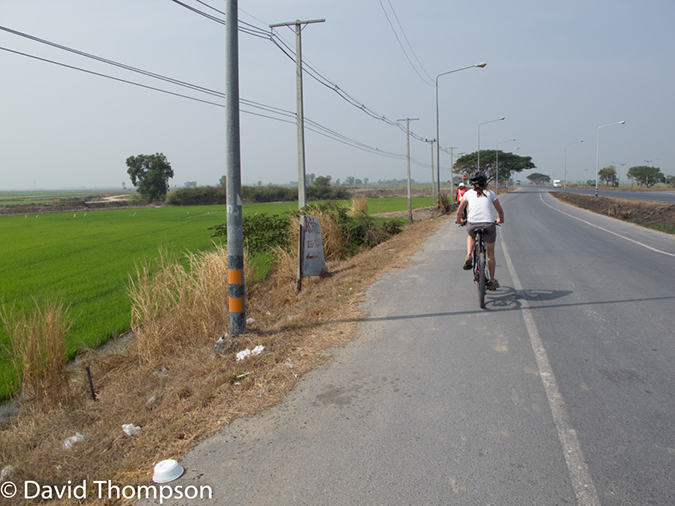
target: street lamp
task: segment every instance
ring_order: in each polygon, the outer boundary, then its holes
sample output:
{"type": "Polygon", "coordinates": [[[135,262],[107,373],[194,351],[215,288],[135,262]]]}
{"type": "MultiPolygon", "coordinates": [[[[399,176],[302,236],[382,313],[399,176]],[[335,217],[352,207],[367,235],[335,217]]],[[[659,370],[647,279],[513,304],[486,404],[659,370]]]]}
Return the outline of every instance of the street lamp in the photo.
{"type": "Polygon", "coordinates": [[[565,159],[564,166],[564,176],[563,187],[565,192],[566,190],[566,183],[567,177],[566,172],[566,168],[567,162],[566,164],[567,156],[567,147],[573,144],[579,143],[583,143],[585,141],[581,140],[578,140],[580,141],[575,141],[566,145],[565,148],[565,156],[564,161],[565,159]]]}
{"type": "Polygon", "coordinates": [[[485,122],[478,125],[478,145],[477,166],[477,172],[481,171],[480,170],[480,128],[482,125],[494,122],[499,121],[505,120],[505,116],[500,118],[496,119],[485,122]]]}
{"type": "Polygon", "coordinates": [[[596,169],[595,192],[595,196],[598,197],[598,189],[599,167],[599,141],[600,129],[610,126],[617,125],[621,124],[621,125],[625,124],[625,121],[621,121],[610,124],[605,125],[598,127],[597,135],[596,158],[596,169]]]}
{"type": "Polygon", "coordinates": [[[497,143],[496,162],[495,186],[497,190],[498,188],[498,170],[499,164],[498,166],[499,149],[499,145],[503,143],[512,142],[517,140],[514,138],[497,143]]]}
{"type": "MultiPolygon", "coordinates": [[[[453,73],[472,68],[483,68],[487,65],[486,61],[481,63],[445,72],[440,74],[436,77],[435,82],[436,110],[436,126],[437,134],[436,138],[437,142],[437,181],[438,185],[437,198],[437,206],[440,207],[440,147],[439,124],[439,113],[438,90],[438,80],[441,76],[453,73]]],[[[451,185],[451,195],[454,189],[453,184],[452,171],[451,173],[450,181],[451,185]]]]}

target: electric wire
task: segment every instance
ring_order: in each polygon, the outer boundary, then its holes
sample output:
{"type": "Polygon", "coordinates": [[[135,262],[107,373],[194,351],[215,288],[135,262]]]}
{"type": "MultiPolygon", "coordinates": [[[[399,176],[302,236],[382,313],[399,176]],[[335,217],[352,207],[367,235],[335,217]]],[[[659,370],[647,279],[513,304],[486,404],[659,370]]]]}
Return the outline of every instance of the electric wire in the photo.
{"type": "MultiPolygon", "coordinates": [[[[154,91],[218,107],[225,108],[224,104],[218,103],[155,87],[116,77],[29,54],[0,46],[0,50],[73,70],[154,91]]],[[[406,155],[392,153],[375,148],[345,136],[308,118],[304,118],[307,124],[306,129],[330,139],[355,148],[385,157],[400,159],[405,159],[406,155]]],[[[240,104],[269,113],[264,114],[241,108],[242,113],[291,124],[295,124],[297,116],[294,112],[244,99],[240,99],[240,104]],[[280,117],[271,116],[268,114],[275,114],[280,117]]],[[[205,92],[224,98],[226,94],[155,74],[135,69],[143,74],[198,91],[205,92]]],[[[411,162],[425,168],[425,164],[411,158],[411,162]]]]}
{"type": "Polygon", "coordinates": [[[425,84],[432,86],[435,84],[427,81],[420,73],[410,58],[394,27],[384,6],[381,0],[379,0],[380,5],[391,28],[406,58],[415,72],[425,84]]]}
{"type": "MultiPolygon", "coordinates": [[[[15,30],[0,25],[1,30],[63,50],[144,75],[215,96],[224,97],[224,94],[213,90],[134,67],[55,43],[15,30]]],[[[307,60],[303,58],[307,74],[318,82],[334,92],[351,105],[361,110],[370,116],[387,124],[398,127],[401,131],[407,132],[401,123],[388,118],[375,112],[349,95],[307,60]]],[[[287,42],[273,31],[267,32],[249,23],[238,20],[251,28],[244,32],[270,40],[290,59],[295,61],[295,51],[287,42]]],[[[148,86],[63,64],[3,48],[9,51],[29,57],[116,80],[161,92],[213,105],[220,105],[208,101],[148,86]]],[[[186,4],[178,0],[171,0],[176,4],[218,23],[225,24],[225,21],[186,4]]],[[[372,152],[383,155],[388,153],[365,145],[361,145],[372,152]]],[[[219,13],[224,14],[223,12],[209,5],[201,0],[194,0],[219,13]]],[[[426,139],[410,131],[410,136],[424,142],[426,139]]],[[[345,137],[354,147],[361,143],[345,137]]],[[[389,153],[385,156],[391,155],[397,157],[404,156],[389,153]]],[[[293,112],[286,111],[286,113],[296,116],[293,112]]],[[[333,135],[342,135],[331,130],[333,135]]],[[[268,107],[259,103],[255,106],[268,107]]],[[[415,161],[419,165],[425,166],[425,164],[415,161]]],[[[250,102],[251,107],[256,103],[250,102]]]]}
{"type": "MultiPolygon", "coordinates": [[[[400,129],[404,133],[406,130],[401,123],[390,119],[374,111],[349,95],[304,57],[302,57],[303,67],[308,75],[313,79],[334,92],[344,100],[353,106],[361,110],[373,118],[400,129]]],[[[239,20],[240,23],[244,23],[249,28],[245,30],[239,27],[239,31],[261,38],[270,40],[290,59],[295,62],[296,58],[295,50],[273,29],[269,32],[252,24],[239,20]]],[[[210,15],[196,8],[190,6],[179,0],[171,0],[171,1],[207,18],[225,25],[225,21],[210,15]]],[[[219,13],[224,14],[223,12],[209,5],[202,0],[194,0],[201,4],[219,13]]],[[[410,136],[419,141],[424,141],[424,137],[418,135],[411,131],[410,136]]],[[[262,23],[261,19],[253,18],[262,23]]],[[[250,16],[254,17],[244,11],[241,11],[250,16]]]]}
{"type": "Polygon", "coordinates": [[[387,0],[392,12],[403,35],[412,53],[420,67],[427,77],[432,81],[432,86],[434,83],[434,78],[428,74],[428,73],[419,59],[403,28],[403,27],[390,0],[387,0]]]}
{"type": "MultiPolygon", "coordinates": [[[[246,25],[245,28],[238,24],[238,31],[260,38],[267,39],[269,38],[269,32],[260,29],[246,22],[240,22],[246,25]]],[[[179,0],[170,0],[173,2],[195,13],[225,26],[226,21],[194,7],[190,6],[179,0]]],[[[224,15],[225,13],[199,0],[194,0],[224,15]]]]}

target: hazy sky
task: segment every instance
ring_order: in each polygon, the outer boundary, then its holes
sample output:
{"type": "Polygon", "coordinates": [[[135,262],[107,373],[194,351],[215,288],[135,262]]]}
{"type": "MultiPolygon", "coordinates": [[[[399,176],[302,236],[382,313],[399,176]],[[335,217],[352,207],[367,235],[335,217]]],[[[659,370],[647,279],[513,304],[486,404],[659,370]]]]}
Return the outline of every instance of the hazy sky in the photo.
{"type": "MultiPolygon", "coordinates": [[[[624,120],[626,124],[600,129],[600,168],[614,162],[623,178],[630,166],[652,164],[675,176],[675,2],[671,0],[461,0],[239,0],[241,28],[254,29],[258,36],[240,32],[240,96],[247,101],[288,111],[284,117],[244,104],[241,116],[242,183],[285,183],[297,179],[295,111],[295,63],[269,39],[269,24],[325,18],[325,23],[308,25],[303,31],[303,56],[325,79],[323,84],[305,74],[305,117],[348,139],[347,143],[306,131],[307,172],[343,180],[348,176],[376,180],[406,177],[406,132],[370,115],[346,101],[330,86],[337,86],[358,103],[386,119],[420,118],[410,124],[413,134],[429,140],[436,137],[434,80],[438,74],[484,61],[489,64],[439,78],[440,144],[457,152],[474,152],[478,146],[478,125],[503,116],[507,119],[480,127],[481,149],[500,149],[531,157],[538,171],[562,179],[566,152],[568,180],[595,178],[597,127],[624,120]],[[291,123],[248,114],[245,110],[279,118],[291,123]]],[[[131,186],[124,161],[131,155],[164,152],[176,173],[171,186],[191,181],[214,185],[225,172],[225,108],[165,94],[0,50],[0,189],[131,186]]],[[[223,93],[225,61],[224,26],[169,0],[0,0],[0,26],[83,52],[223,93]]],[[[223,99],[141,75],[0,30],[0,47],[219,104],[223,99]]],[[[411,138],[412,177],[420,182],[430,180],[431,145],[411,138]]],[[[274,30],[293,49],[296,41],[290,27],[274,30]]],[[[442,180],[449,179],[450,154],[441,153],[442,180]]],[[[223,16],[195,0],[181,1],[224,20],[223,16]]],[[[206,4],[224,11],[224,0],[205,0],[206,4]]]]}

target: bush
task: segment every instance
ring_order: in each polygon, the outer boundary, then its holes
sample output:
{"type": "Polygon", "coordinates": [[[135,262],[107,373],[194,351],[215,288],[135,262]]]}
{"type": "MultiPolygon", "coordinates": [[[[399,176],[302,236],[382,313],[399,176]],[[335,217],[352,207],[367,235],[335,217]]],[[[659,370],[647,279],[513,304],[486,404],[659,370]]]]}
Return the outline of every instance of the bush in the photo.
{"type": "Polygon", "coordinates": [[[340,229],[342,237],[342,257],[350,257],[363,247],[372,247],[387,240],[392,236],[402,231],[405,221],[400,219],[389,220],[382,222],[378,221],[363,211],[358,211],[352,215],[346,205],[336,202],[328,202],[320,204],[308,204],[300,211],[295,213],[308,215],[326,213],[330,215],[340,229]]]}
{"type": "MultiPolygon", "coordinates": [[[[262,213],[251,216],[244,216],[242,222],[243,234],[245,247],[251,255],[257,255],[263,253],[267,253],[278,247],[285,249],[288,247],[289,239],[289,221],[287,216],[269,215],[266,213],[262,213]]],[[[227,237],[227,225],[224,223],[213,228],[215,232],[212,237],[227,237]]]]}
{"type": "MultiPolygon", "coordinates": [[[[296,186],[290,187],[268,185],[270,186],[246,186],[242,187],[242,198],[244,202],[258,203],[269,202],[289,202],[298,200],[298,191],[296,186]]],[[[348,198],[346,189],[328,186],[306,185],[306,200],[344,200],[348,198]]]]}
{"type": "MultiPolygon", "coordinates": [[[[204,186],[202,187],[189,187],[172,190],[167,199],[169,205],[183,206],[198,205],[226,205],[226,188],[221,186],[204,186]]],[[[297,187],[267,185],[269,186],[242,186],[242,201],[246,203],[290,202],[299,200],[297,187]]],[[[348,198],[346,189],[328,186],[306,185],[306,200],[344,200],[348,198]]]]}
{"type": "Polygon", "coordinates": [[[242,201],[249,203],[280,202],[297,201],[297,188],[294,187],[270,186],[242,186],[242,201]]]}
{"type": "Polygon", "coordinates": [[[225,188],[221,187],[203,186],[205,187],[187,188],[183,188],[177,189],[171,192],[168,197],[168,203],[171,205],[183,206],[198,205],[203,205],[226,204],[226,193],[225,188]]]}

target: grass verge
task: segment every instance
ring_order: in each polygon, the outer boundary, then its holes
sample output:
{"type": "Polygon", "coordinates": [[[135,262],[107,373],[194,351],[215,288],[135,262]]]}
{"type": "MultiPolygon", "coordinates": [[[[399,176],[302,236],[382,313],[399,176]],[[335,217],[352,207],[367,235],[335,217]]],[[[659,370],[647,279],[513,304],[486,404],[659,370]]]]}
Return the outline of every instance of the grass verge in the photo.
{"type": "MultiPolygon", "coordinates": [[[[406,266],[409,256],[419,249],[427,236],[437,230],[446,217],[416,223],[388,241],[345,260],[330,262],[328,278],[307,278],[301,294],[295,294],[295,283],[285,281],[283,272],[252,286],[247,294],[247,317],[253,319],[244,335],[228,342],[223,355],[213,359],[214,340],[223,329],[210,320],[203,329],[178,325],[174,330],[163,326],[150,354],[146,353],[144,340],[136,338],[107,352],[89,351],[71,371],[71,404],[31,410],[24,407],[18,419],[0,431],[0,463],[15,468],[9,477],[21,490],[26,479],[56,485],[87,481],[93,490],[93,480],[109,480],[120,487],[150,484],[153,464],[166,458],[179,458],[197,443],[238,417],[253,415],[280,401],[300,376],[330,358],[326,349],[345,344],[355,336],[358,324],[365,314],[358,306],[367,288],[385,272],[406,266]],[[261,354],[237,362],[236,352],[257,346],[265,346],[261,354]],[[98,400],[91,398],[84,366],[90,367],[98,400]],[[123,423],[141,427],[138,435],[130,436],[122,432],[123,423]],[[79,433],[83,439],[66,449],[63,442],[79,433]],[[167,339],[166,332],[186,333],[186,339],[167,339]]],[[[190,270],[196,285],[215,276],[224,277],[226,264],[221,258],[226,252],[216,250],[196,261],[190,270]]],[[[222,313],[224,300],[213,311],[222,313]]],[[[64,504],[82,504],[75,500],[64,500],[64,504]]],[[[97,498],[91,496],[87,503],[98,503],[97,498]]],[[[163,321],[162,310],[157,317],[163,321]]]]}

